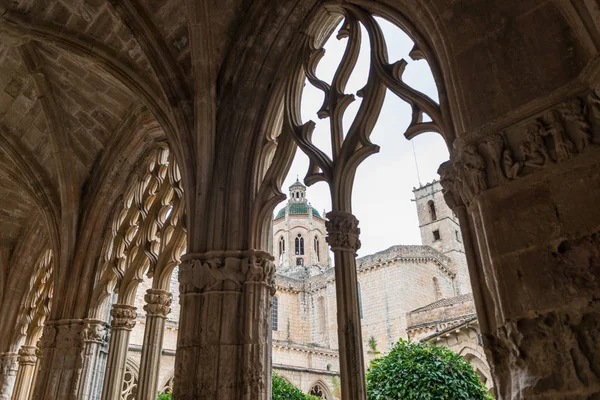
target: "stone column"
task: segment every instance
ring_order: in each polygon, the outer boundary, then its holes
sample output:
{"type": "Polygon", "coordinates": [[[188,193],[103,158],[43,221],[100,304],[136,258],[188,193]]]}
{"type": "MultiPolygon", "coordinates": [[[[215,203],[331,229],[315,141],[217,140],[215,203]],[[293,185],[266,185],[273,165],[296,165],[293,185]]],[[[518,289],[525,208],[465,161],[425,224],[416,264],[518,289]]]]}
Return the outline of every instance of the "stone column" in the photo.
{"type": "Polygon", "coordinates": [[[111,334],[108,357],[102,393],[102,400],[109,400],[120,399],[122,388],[130,335],[131,331],[135,325],[137,316],[136,307],[124,304],[113,304],[111,311],[112,320],[111,325],[112,329],[111,334]]]}
{"type": "Polygon", "coordinates": [[[146,323],[143,342],[138,383],[138,391],[137,400],[155,400],[157,396],[159,381],[159,372],[166,317],[170,311],[172,294],[168,291],[157,289],[148,289],[145,297],[146,305],[143,307],[146,312],[146,323]]]}
{"type": "Polygon", "coordinates": [[[104,350],[108,347],[109,333],[109,325],[103,321],[92,319],[84,319],[85,327],[83,336],[84,346],[84,355],[82,377],[79,392],[79,398],[83,400],[99,400],[101,395],[101,389],[106,366],[106,355],[104,350]]]}
{"type": "Polygon", "coordinates": [[[459,213],[482,334],[489,364],[492,370],[498,399],[556,400],[561,399],[594,399],[600,394],[600,238],[600,91],[580,94],[532,115],[531,111],[515,125],[506,127],[502,133],[483,137],[456,146],[449,162],[442,165],[439,170],[446,200],[459,213]]]}
{"type": "Polygon", "coordinates": [[[271,349],[270,332],[271,299],[274,291],[273,275],[274,271],[273,256],[261,251],[250,250],[246,251],[216,251],[204,253],[190,253],[182,257],[183,262],[179,272],[181,309],[175,373],[174,397],[180,400],[209,399],[230,400],[270,400],[271,349]]]}
{"type": "Polygon", "coordinates": [[[33,399],[76,399],[83,362],[83,346],[82,333],[84,328],[82,319],[70,320],[46,321],[44,327],[42,336],[39,342],[39,346],[41,353],[39,368],[35,381],[33,399]]]}
{"type": "Polygon", "coordinates": [[[19,351],[18,361],[19,367],[16,379],[15,387],[13,393],[12,400],[28,400],[32,386],[34,374],[35,374],[37,358],[37,346],[30,346],[24,345],[19,351]]]}
{"type": "Polygon", "coordinates": [[[340,211],[332,211],[327,214],[328,221],[326,221],[327,236],[326,240],[334,254],[337,310],[338,336],[340,363],[341,391],[343,399],[366,400],[366,388],[362,342],[361,325],[358,295],[358,288],[356,264],[356,252],[360,247],[358,221],[355,216],[349,213],[340,211]]]}
{"type": "Polygon", "coordinates": [[[18,361],[17,363],[18,353],[3,353],[0,357],[0,400],[9,400],[11,397],[15,383],[18,367],[18,361]]]}

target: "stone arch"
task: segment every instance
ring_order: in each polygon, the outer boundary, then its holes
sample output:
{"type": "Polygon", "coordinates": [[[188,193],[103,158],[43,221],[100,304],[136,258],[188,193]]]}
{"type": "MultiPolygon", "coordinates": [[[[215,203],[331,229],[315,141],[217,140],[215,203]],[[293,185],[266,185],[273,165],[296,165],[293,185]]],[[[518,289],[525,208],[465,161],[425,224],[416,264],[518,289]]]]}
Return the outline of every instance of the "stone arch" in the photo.
{"type": "Polygon", "coordinates": [[[318,380],[311,384],[308,393],[309,395],[313,395],[319,398],[326,400],[333,400],[333,396],[328,386],[321,380],[318,380]]]}
{"type": "Polygon", "coordinates": [[[167,376],[159,387],[159,392],[162,393],[172,393],[173,389],[174,377],[175,371],[173,370],[167,374],[167,376]]]}
{"type": "Polygon", "coordinates": [[[464,357],[473,367],[477,373],[484,384],[490,389],[493,385],[493,380],[490,368],[488,363],[487,363],[485,355],[482,348],[475,348],[471,346],[467,345],[462,348],[458,353],[460,355],[464,357]]]}
{"type": "Polygon", "coordinates": [[[125,371],[123,377],[123,382],[122,387],[121,396],[120,400],[135,400],[137,393],[139,370],[139,365],[135,361],[131,359],[127,359],[125,366],[125,371]]]}

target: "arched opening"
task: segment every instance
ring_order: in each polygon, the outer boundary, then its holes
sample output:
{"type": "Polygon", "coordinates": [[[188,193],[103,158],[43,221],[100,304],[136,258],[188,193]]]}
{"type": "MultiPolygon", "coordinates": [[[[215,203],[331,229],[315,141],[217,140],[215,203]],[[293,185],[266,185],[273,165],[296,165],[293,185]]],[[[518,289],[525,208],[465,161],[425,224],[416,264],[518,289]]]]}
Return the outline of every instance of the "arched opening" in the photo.
{"type": "Polygon", "coordinates": [[[139,368],[133,361],[128,359],[125,365],[125,368],[123,382],[121,393],[120,400],[134,400],[137,398],[138,384],[138,374],[139,368]]]}
{"type": "Polygon", "coordinates": [[[283,236],[281,236],[279,240],[279,257],[282,258],[285,252],[285,240],[283,236]]]}
{"type": "Polygon", "coordinates": [[[298,234],[298,235],[295,240],[295,254],[298,255],[304,255],[304,239],[301,234],[298,234]]]}
{"type": "Polygon", "coordinates": [[[323,382],[319,381],[311,385],[310,389],[308,394],[324,400],[331,400],[332,398],[329,390],[323,382]]]}
{"type": "Polygon", "coordinates": [[[429,200],[427,204],[428,206],[429,213],[430,219],[431,221],[435,221],[437,220],[437,216],[435,204],[433,200],[429,200]]]}
{"type": "MultiPolygon", "coordinates": [[[[409,53],[415,60],[422,57],[424,48],[414,51],[417,46],[408,39],[402,43],[402,50],[388,45],[386,35],[405,36],[397,26],[354,6],[347,8],[341,5],[337,38],[312,40],[309,34],[305,48],[307,55],[300,64],[297,80],[290,80],[284,107],[284,120],[292,121],[293,129],[283,128],[282,136],[291,135],[309,159],[303,172],[292,166],[291,175],[306,173],[304,180],[308,185],[324,181],[330,190],[319,204],[331,204],[333,212],[328,214],[331,229],[335,228],[334,213],[353,213],[361,221],[360,244],[353,239],[354,228],[352,219],[340,220],[340,234],[328,232],[327,240],[336,256],[335,282],[344,282],[344,305],[338,304],[337,311],[346,325],[338,327],[338,342],[357,340],[360,335],[347,326],[359,327],[365,323],[363,304],[364,290],[353,273],[366,273],[367,269],[356,268],[344,254],[373,255],[373,267],[384,270],[394,263],[397,257],[380,261],[373,253],[398,244],[398,227],[408,226],[404,218],[394,224],[392,220],[398,213],[398,195],[375,195],[373,188],[396,188],[400,179],[415,166],[414,151],[408,146],[410,157],[398,157],[398,147],[410,143],[398,135],[399,126],[406,125],[406,136],[422,144],[430,159],[434,150],[441,154],[436,165],[420,166],[421,171],[434,172],[421,176],[437,178],[436,170],[448,157],[448,143],[452,141],[452,131],[444,132],[447,142],[440,136],[427,135],[415,137],[424,132],[442,132],[446,126],[440,111],[447,105],[438,103],[438,92],[431,72],[426,80],[419,80],[418,67],[427,65],[425,61],[407,62],[399,59],[409,53]],[[382,164],[396,167],[394,172],[381,170],[381,164],[375,168],[375,157],[366,158],[381,149],[371,142],[371,137],[385,145],[380,156],[391,154],[382,164]],[[389,207],[373,206],[374,199],[388,200],[389,207]],[[387,234],[381,232],[381,221],[387,222],[391,228],[387,234]],[[407,168],[399,164],[407,158],[412,165],[407,168]],[[396,68],[394,73],[385,73],[388,65],[396,68]],[[427,91],[426,95],[411,86],[427,91]],[[374,241],[366,239],[373,233],[374,241]],[[361,204],[361,197],[368,200],[361,204]],[[390,185],[391,175],[394,183],[390,185]]],[[[396,341],[393,324],[384,321],[401,320],[400,311],[394,311],[391,297],[400,290],[396,281],[383,279],[378,286],[382,300],[378,310],[383,316],[372,316],[369,308],[369,321],[383,322],[381,328],[386,344],[396,341]]],[[[426,199],[419,204],[420,216],[426,221],[416,219],[410,237],[405,243],[417,244],[421,226],[438,219],[439,210],[426,199]]],[[[342,376],[342,397],[355,396],[364,380],[359,371],[363,365],[345,365],[348,376],[342,376]]],[[[417,284],[427,285],[432,271],[440,268],[429,257],[430,269],[408,289],[418,289],[417,284]]],[[[411,189],[417,179],[406,183],[406,206],[414,214],[411,189]]],[[[439,290],[427,288],[424,306],[439,299],[439,290]]],[[[357,360],[354,355],[340,356],[340,362],[349,359],[357,360]]],[[[427,236],[428,244],[432,243],[433,230],[429,229],[427,236]]],[[[452,287],[450,273],[443,285],[452,287]]],[[[299,236],[296,240],[296,256],[300,247],[299,236]]],[[[319,272],[307,269],[308,274],[319,272]]],[[[317,321],[318,331],[323,324],[317,321]]],[[[315,240],[313,250],[318,246],[315,240]]]]}

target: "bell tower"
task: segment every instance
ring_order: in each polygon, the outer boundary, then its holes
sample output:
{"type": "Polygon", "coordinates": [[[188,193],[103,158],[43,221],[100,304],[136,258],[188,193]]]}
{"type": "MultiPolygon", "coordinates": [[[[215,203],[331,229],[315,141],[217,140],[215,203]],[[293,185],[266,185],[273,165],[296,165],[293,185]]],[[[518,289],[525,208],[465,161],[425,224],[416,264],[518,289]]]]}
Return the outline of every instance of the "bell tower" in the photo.
{"type": "Polygon", "coordinates": [[[469,277],[464,248],[458,218],[447,205],[443,197],[441,185],[438,180],[413,189],[417,211],[422,244],[430,246],[451,259],[457,276],[455,286],[456,294],[463,294],[472,292],[469,277]]]}
{"type": "Polygon", "coordinates": [[[330,265],[328,246],[325,240],[326,235],[325,220],[316,209],[308,201],[306,195],[307,187],[297,179],[289,188],[289,198],[286,206],[279,211],[273,220],[273,251],[276,265],[280,271],[286,271],[301,274],[309,274],[318,273],[320,269],[330,265]]]}
{"type": "Polygon", "coordinates": [[[306,186],[301,183],[297,177],[296,182],[290,186],[289,191],[289,202],[294,203],[307,203],[306,194],[306,186]]]}

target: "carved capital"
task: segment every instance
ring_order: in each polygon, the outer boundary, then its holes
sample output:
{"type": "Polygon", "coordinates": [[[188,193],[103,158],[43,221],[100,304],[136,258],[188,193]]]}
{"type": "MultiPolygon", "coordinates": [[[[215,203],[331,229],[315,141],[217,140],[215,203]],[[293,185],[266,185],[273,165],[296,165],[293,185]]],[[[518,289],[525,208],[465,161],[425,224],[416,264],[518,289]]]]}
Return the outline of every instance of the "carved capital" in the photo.
{"type": "Polygon", "coordinates": [[[246,251],[216,251],[204,253],[189,253],[182,257],[183,262],[179,270],[180,293],[241,292],[246,284],[261,284],[267,286],[273,293],[274,289],[274,274],[275,268],[272,256],[266,252],[254,250],[246,251]]]}
{"type": "Polygon", "coordinates": [[[56,326],[49,321],[47,321],[43,328],[42,335],[39,341],[38,340],[38,345],[41,350],[54,347],[54,345],[56,334],[56,326]]]}
{"type": "Polygon", "coordinates": [[[110,312],[112,318],[111,325],[113,329],[131,330],[135,325],[137,316],[136,307],[128,305],[122,304],[114,304],[110,312]]]}
{"type": "Polygon", "coordinates": [[[35,365],[37,360],[37,346],[22,346],[18,353],[18,361],[19,365],[35,365]]]}
{"type": "Polygon", "coordinates": [[[340,211],[333,211],[326,214],[327,219],[326,224],[327,233],[326,242],[330,245],[332,250],[350,251],[355,253],[360,248],[361,244],[359,239],[360,229],[358,226],[359,222],[353,214],[340,211]]]}
{"type": "Polygon", "coordinates": [[[108,333],[108,328],[107,324],[103,321],[97,320],[86,320],[84,329],[83,334],[83,341],[87,343],[107,343],[109,334],[108,333]]]}
{"type": "Polygon", "coordinates": [[[83,320],[74,319],[70,320],[46,321],[41,338],[38,342],[38,346],[43,356],[48,355],[56,359],[57,368],[71,369],[80,368],[83,362],[83,337],[84,325],[83,320]]]}
{"type": "Polygon", "coordinates": [[[146,304],[144,305],[144,309],[147,313],[147,316],[156,316],[166,318],[171,309],[172,294],[168,291],[157,289],[148,289],[144,297],[146,304]]]}

